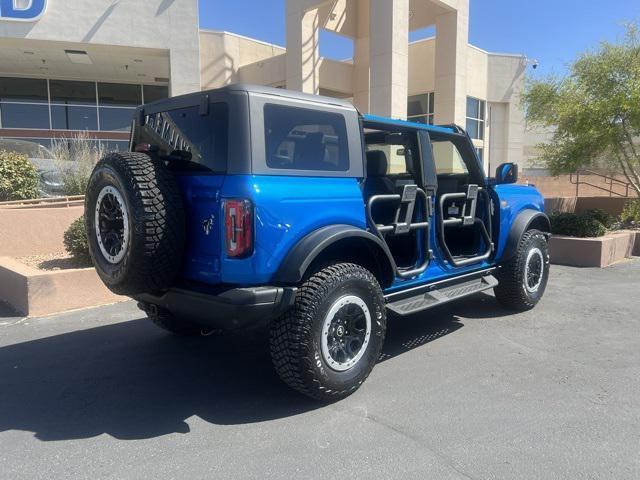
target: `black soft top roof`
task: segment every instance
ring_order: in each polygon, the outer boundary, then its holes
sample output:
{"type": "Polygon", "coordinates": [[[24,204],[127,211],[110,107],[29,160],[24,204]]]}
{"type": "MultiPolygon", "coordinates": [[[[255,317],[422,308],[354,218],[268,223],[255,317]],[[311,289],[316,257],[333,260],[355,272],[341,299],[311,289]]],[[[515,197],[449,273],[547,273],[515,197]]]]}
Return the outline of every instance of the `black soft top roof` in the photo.
{"type": "Polygon", "coordinates": [[[155,107],[164,106],[170,107],[177,103],[190,102],[199,102],[203,95],[212,94],[218,95],[226,93],[242,92],[269,95],[319,104],[338,106],[351,109],[355,109],[352,103],[348,101],[336,98],[324,96],[308,94],[296,91],[257,85],[238,83],[240,84],[233,84],[219,88],[190,93],[161,100],[148,104],[155,107]]]}

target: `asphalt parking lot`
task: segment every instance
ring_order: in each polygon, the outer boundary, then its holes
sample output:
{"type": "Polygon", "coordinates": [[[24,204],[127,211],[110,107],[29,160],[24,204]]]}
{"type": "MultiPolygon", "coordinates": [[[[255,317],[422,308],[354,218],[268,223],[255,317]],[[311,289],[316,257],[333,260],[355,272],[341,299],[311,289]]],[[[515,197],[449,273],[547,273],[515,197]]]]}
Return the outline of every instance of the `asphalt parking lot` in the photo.
{"type": "Polygon", "coordinates": [[[41,319],[21,320],[0,314],[0,478],[176,478],[230,478],[611,479],[640,479],[640,259],[601,270],[554,267],[545,299],[533,312],[515,315],[500,309],[491,296],[485,294],[410,318],[391,320],[383,357],[364,386],[349,399],[324,407],[288,390],[273,373],[265,347],[258,337],[246,342],[242,337],[173,338],[150,324],[132,302],[41,319]]]}

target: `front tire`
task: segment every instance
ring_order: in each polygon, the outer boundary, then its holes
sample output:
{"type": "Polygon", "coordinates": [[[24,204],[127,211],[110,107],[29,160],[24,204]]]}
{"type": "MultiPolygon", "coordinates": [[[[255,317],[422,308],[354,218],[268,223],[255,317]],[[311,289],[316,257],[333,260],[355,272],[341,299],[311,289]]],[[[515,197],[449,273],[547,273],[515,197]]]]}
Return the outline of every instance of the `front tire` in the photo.
{"type": "Polygon", "coordinates": [[[521,239],[515,256],[503,266],[498,275],[499,284],[494,290],[496,298],[500,304],[506,308],[518,311],[526,311],[532,309],[539,302],[543,295],[547,285],[550,265],[547,239],[541,231],[533,229],[525,232],[521,239]]]}
{"type": "Polygon", "coordinates": [[[373,274],[359,265],[343,263],[326,267],[310,277],[297,292],[294,306],[272,324],[270,331],[270,347],[273,364],[281,379],[294,389],[312,398],[324,401],[331,401],[343,398],[356,391],[369,375],[379,356],[384,341],[386,329],[386,311],[382,290],[373,274]]]}

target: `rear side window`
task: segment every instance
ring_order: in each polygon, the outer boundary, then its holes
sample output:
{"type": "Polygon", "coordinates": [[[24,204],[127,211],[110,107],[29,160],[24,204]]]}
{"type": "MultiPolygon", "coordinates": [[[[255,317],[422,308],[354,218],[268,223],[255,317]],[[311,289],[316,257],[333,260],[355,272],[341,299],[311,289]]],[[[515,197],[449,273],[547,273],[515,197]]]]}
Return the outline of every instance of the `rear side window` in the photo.
{"type": "Polygon", "coordinates": [[[172,167],[189,169],[203,167],[215,172],[224,173],[227,167],[228,147],[228,110],[227,103],[211,103],[208,115],[201,115],[199,106],[192,106],[148,115],[136,143],[147,143],[158,147],[160,156],[173,156],[172,167]]]}
{"type": "Polygon", "coordinates": [[[345,118],[342,114],[271,104],[266,104],[264,108],[265,132],[266,162],[268,167],[274,169],[321,171],[349,171],[349,159],[347,135],[345,118]]]}

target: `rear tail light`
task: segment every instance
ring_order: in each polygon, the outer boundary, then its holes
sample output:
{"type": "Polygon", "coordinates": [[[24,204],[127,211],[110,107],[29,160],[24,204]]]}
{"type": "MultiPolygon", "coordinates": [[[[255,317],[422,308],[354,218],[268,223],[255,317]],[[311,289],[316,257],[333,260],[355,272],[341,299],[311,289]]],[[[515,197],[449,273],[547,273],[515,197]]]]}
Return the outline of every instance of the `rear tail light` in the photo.
{"type": "Polygon", "coordinates": [[[239,199],[227,199],[224,203],[225,233],[225,241],[226,253],[228,257],[237,258],[241,258],[249,256],[253,253],[253,208],[252,204],[249,200],[239,199]]]}

